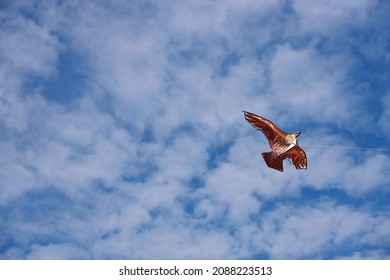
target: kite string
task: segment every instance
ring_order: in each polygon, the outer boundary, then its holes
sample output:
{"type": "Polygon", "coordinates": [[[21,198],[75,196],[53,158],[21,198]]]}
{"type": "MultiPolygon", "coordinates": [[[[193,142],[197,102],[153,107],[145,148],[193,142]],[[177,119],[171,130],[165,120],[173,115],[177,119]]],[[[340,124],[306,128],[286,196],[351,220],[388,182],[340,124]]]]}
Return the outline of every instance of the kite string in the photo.
{"type": "Polygon", "coordinates": [[[386,151],[390,151],[390,148],[377,148],[363,147],[359,147],[343,146],[339,146],[321,145],[305,145],[303,146],[310,147],[315,147],[332,148],[347,149],[364,150],[371,150],[386,151]]]}

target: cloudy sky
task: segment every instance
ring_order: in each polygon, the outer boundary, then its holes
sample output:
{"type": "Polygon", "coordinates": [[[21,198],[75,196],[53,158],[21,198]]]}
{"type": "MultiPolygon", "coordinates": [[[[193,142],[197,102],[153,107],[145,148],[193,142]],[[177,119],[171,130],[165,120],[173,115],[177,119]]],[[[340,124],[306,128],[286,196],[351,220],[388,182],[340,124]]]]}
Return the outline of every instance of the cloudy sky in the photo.
{"type": "Polygon", "coordinates": [[[188,1],[6,1],[0,3],[0,259],[333,259],[390,258],[390,33],[390,2],[370,0],[188,1]],[[287,161],[283,173],[267,168],[260,154],[270,150],[267,140],[245,121],[241,109],[269,118],[287,132],[301,131],[300,145],[308,155],[308,170],[294,170],[287,161]]]}

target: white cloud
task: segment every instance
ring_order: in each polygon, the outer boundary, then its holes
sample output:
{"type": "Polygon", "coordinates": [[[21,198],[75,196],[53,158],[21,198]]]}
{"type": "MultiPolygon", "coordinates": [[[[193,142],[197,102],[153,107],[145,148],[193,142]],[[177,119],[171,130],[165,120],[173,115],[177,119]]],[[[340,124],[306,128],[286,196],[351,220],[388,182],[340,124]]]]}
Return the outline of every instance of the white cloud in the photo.
{"type": "MultiPolygon", "coordinates": [[[[388,138],[390,138],[390,93],[388,93],[383,97],[382,102],[383,111],[378,123],[379,123],[380,128],[382,133],[388,138]]],[[[379,148],[384,148],[382,147],[381,147],[379,148]]]]}
{"type": "Polygon", "coordinates": [[[14,73],[23,74],[27,74],[39,76],[47,76],[53,73],[56,59],[60,45],[57,38],[49,33],[49,32],[32,21],[21,17],[8,17],[3,15],[4,23],[0,35],[3,39],[0,48],[2,55],[3,62],[8,70],[8,74],[14,73]]]}
{"type": "Polygon", "coordinates": [[[302,258],[312,258],[322,251],[329,252],[341,250],[339,248],[357,245],[362,246],[366,244],[372,245],[379,244],[386,241],[390,228],[388,227],[382,232],[382,223],[389,218],[384,215],[377,217],[361,211],[344,206],[339,206],[324,201],[317,206],[307,207],[303,206],[293,210],[289,207],[283,206],[269,213],[261,222],[263,229],[262,241],[269,245],[272,258],[285,258],[289,259],[302,258]]]}
{"type": "Polygon", "coordinates": [[[353,196],[360,196],[368,193],[378,188],[383,188],[386,192],[389,181],[387,174],[388,168],[385,162],[389,160],[388,156],[380,151],[368,151],[362,150],[347,141],[332,137],[328,138],[324,137],[318,145],[318,139],[313,138],[305,139],[305,143],[309,144],[306,150],[309,160],[308,167],[310,171],[305,174],[304,179],[305,184],[309,185],[317,189],[337,188],[342,190],[353,196]],[[311,142],[314,147],[309,147],[311,142]]]}
{"type": "Polygon", "coordinates": [[[387,164],[389,157],[382,154],[369,156],[369,152],[364,154],[369,157],[362,163],[356,166],[354,166],[348,169],[343,177],[343,185],[345,186],[346,190],[352,193],[361,194],[371,191],[382,186],[388,186],[390,183],[390,179],[386,175],[390,171],[387,164]]]}
{"type": "Polygon", "coordinates": [[[282,45],[277,48],[274,56],[270,64],[271,78],[271,89],[274,94],[274,100],[284,109],[286,117],[296,122],[301,119],[309,119],[318,122],[329,122],[340,125],[342,124],[347,125],[352,122],[356,114],[355,103],[350,100],[347,94],[344,93],[345,88],[343,84],[346,79],[346,67],[349,63],[349,59],[341,56],[335,55],[331,57],[320,55],[312,46],[302,49],[294,49],[288,45],[282,45]]]}
{"type": "Polygon", "coordinates": [[[337,259],[341,259],[364,260],[388,260],[389,258],[387,252],[384,250],[367,250],[369,251],[361,252],[356,252],[354,253],[350,256],[346,257],[336,258],[337,259]]]}
{"type": "Polygon", "coordinates": [[[351,0],[345,1],[327,0],[321,1],[295,0],[293,4],[294,9],[299,17],[301,27],[304,32],[317,32],[331,37],[332,33],[340,31],[339,27],[345,25],[362,26],[366,21],[368,19],[369,11],[376,6],[376,1],[364,0],[355,1],[351,0]]]}
{"type": "Polygon", "coordinates": [[[51,244],[43,246],[37,245],[33,245],[30,253],[26,257],[26,259],[30,259],[35,260],[37,259],[50,260],[77,259],[89,259],[90,255],[86,251],[79,247],[72,244],[51,244]]]}

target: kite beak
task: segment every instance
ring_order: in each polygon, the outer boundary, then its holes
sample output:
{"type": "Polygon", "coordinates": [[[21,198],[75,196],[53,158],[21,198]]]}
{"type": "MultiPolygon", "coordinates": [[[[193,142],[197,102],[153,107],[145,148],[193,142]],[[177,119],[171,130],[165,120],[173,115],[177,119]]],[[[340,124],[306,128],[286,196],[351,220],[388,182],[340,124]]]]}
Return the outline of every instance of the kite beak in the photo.
{"type": "Polygon", "coordinates": [[[299,131],[295,133],[296,137],[297,139],[298,137],[299,136],[301,132],[299,131]]]}

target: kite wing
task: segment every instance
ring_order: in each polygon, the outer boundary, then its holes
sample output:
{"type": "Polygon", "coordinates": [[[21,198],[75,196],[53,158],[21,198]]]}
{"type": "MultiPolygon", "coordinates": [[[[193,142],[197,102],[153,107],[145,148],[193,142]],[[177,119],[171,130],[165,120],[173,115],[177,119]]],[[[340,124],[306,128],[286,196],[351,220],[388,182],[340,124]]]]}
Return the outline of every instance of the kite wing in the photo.
{"type": "Polygon", "coordinates": [[[283,155],[283,159],[288,158],[291,160],[293,166],[297,169],[307,169],[307,158],[305,152],[297,145],[292,148],[284,153],[283,155]]]}
{"type": "Polygon", "coordinates": [[[245,115],[245,119],[257,130],[262,132],[268,140],[269,144],[273,151],[277,152],[279,154],[283,152],[288,146],[285,140],[287,134],[279,129],[277,126],[270,121],[262,117],[255,114],[249,112],[243,111],[245,115]]]}

